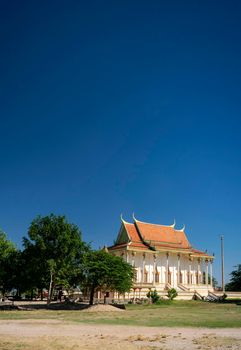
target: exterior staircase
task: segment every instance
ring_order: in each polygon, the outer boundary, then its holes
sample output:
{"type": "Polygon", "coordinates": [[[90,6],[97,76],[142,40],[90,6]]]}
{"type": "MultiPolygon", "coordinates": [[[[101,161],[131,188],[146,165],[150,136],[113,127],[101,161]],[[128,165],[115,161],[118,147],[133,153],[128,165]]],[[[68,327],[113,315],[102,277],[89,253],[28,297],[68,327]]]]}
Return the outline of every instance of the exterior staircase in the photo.
{"type": "Polygon", "coordinates": [[[193,296],[195,300],[203,300],[204,298],[199,292],[195,291],[194,292],[194,296],[193,296]]]}
{"type": "Polygon", "coordinates": [[[178,284],[178,288],[183,291],[188,292],[189,290],[190,289],[181,284],[178,284]]]}
{"type": "Polygon", "coordinates": [[[166,290],[169,290],[173,288],[168,282],[165,287],[166,290]]]}

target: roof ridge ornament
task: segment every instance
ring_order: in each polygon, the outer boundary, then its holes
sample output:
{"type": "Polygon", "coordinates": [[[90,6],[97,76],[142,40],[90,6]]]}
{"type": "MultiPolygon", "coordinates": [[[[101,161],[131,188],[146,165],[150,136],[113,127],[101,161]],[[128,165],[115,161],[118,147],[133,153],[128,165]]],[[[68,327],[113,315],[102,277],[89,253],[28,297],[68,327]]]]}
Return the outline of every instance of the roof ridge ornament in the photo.
{"type": "Polygon", "coordinates": [[[121,212],[120,218],[122,223],[127,223],[123,218],[123,214],[121,212]]]}
{"type": "Polygon", "coordinates": [[[184,232],[185,228],[185,223],[182,228],[175,231],[184,232]]]}
{"type": "Polygon", "coordinates": [[[176,222],[174,218],[174,222],[171,226],[170,224],[170,227],[175,228],[176,222]]]}
{"type": "Polygon", "coordinates": [[[136,220],[135,215],[133,211],[132,216],[133,220],[136,221],[137,221],[137,218],[136,220]]]}

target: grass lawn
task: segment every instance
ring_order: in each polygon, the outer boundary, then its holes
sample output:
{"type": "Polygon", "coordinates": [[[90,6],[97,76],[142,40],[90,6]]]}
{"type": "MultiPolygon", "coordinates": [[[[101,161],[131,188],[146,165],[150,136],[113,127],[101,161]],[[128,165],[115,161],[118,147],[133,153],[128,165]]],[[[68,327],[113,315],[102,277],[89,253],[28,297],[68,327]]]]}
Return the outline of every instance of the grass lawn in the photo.
{"type": "Polygon", "coordinates": [[[241,305],[231,304],[212,303],[197,301],[177,301],[169,302],[167,301],[160,305],[127,305],[127,310],[122,312],[100,312],[90,313],[77,310],[45,310],[21,311],[0,311],[0,320],[15,319],[54,319],[71,322],[96,323],[118,325],[149,326],[154,327],[162,326],[175,327],[241,327],[241,305]]]}

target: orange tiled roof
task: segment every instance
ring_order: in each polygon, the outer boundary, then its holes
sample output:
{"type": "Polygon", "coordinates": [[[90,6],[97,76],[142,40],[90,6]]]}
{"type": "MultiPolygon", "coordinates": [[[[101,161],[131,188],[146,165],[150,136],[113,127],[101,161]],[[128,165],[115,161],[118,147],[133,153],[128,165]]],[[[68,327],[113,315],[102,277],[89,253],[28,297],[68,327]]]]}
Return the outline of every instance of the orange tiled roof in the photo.
{"type": "Polygon", "coordinates": [[[137,220],[136,219],[135,223],[144,240],[151,242],[152,245],[162,245],[162,244],[180,248],[190,248],[191,246],[187,239],[187,238],[183,230],[177,230],[172,226],[168,226],[145,223],[137,220]]]}
{"type": "Polygon", "coordinates": [[[205,256],[209,255],[199,250],[193,248],[189,242],[184,231],[184,229],[180,230],[176,230],[174,224],[169,226],[160,225],[143,222],[139,221],[134,218],[134,223],[129,223],[123,220],[122,219],[122,224],[129,238],[126,242],[121,241],[119,244],[118,242],[113,246],[108,249],[117,249],[129,246],[133,248],[141,249],[145,249],[160,250],[167,248],[169,250],[178,250],[205,256]]]}
{"type": "Polygon", "coordinates": [[[131,240],[132,241],[139,242],[140,240],[139,234],[138,233],[134,224],[128,223],[124,221],[123,220],[123,224],[126,229],[131,240]]]}
{"type": "Polygon", "coordinates": [[[209,255],[205,252],[203,252],[201,251],[193,248],[191,249],[194,254],[203,255],[203,256],[207,256],[209,255]]]}
{"type": "Polygon", "coordinates": [[[121,244],[116,244],[110,247],[108,247],[108,250],[116,250],[127,246],[129,244],[127,243],[123,243],[121,244]]]}

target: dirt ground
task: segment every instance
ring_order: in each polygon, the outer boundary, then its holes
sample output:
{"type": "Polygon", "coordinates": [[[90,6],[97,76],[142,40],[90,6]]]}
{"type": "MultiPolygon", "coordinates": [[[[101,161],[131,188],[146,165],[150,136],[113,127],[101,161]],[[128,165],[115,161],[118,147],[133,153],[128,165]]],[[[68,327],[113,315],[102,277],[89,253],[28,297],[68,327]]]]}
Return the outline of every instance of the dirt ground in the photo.
{"type": "Polygon", "coordinates": [[[207,350],[241,350],[241,328],[207,329],[209,328],[181,328],[147,327],[82,324],[70,323],[65,321],[55,320],[2,320],[0,323],[0,350],[13,350],[17,349],[36,350],[58,350],[65,349],[69,350],[84,349],[96,349],[100,348],[108,350],[119,349],[132,350],[137,349],[158,350],[188,350],[192,349],[207,350]]]}

